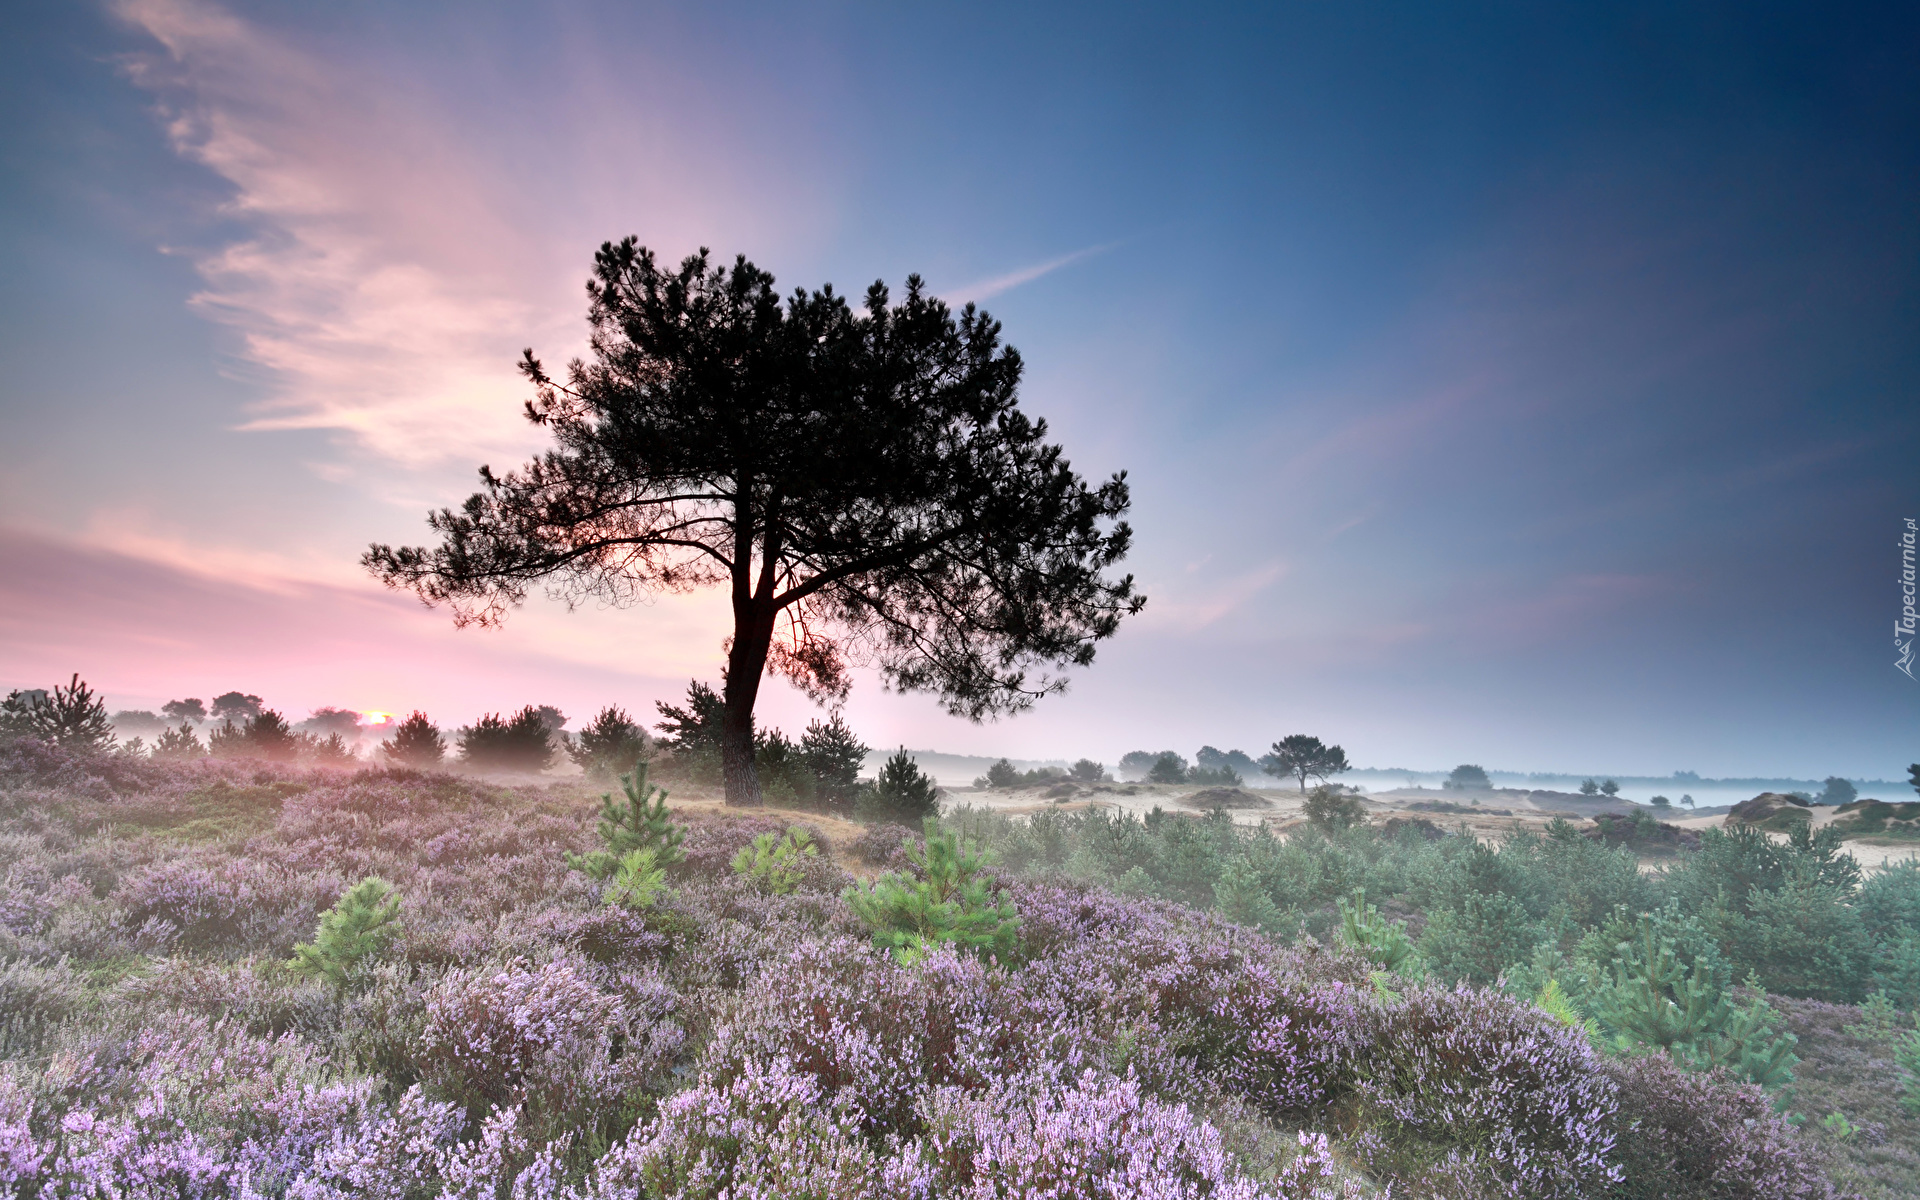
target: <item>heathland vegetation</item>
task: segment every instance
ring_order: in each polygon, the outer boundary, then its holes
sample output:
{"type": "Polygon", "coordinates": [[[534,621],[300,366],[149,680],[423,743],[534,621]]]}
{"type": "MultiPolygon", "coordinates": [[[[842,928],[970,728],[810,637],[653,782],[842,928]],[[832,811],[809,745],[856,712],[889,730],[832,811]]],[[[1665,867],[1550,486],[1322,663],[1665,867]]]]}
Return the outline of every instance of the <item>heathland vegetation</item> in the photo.
{"type": "MultiPolygon", "coordinates": [[[[717,798],[722,772],[710,689],[662,708],[658,737],[609,709],[564,746],[590,775],[506,785],[428,769],[279,757],[271,738],[245,753],[162,756],[86,739],[98,704],[77,680],[61,691],[73,737],[13,726],[0,747],[1,1174],[17,1195],[359,1196],[1084,1195],[1816,1196],[1909,1194],[1920,1177],[1920,1034],[1920,869],[1900,866],[1863,878],[1829,833],[1714,830],[1649,872],[1628,840],[1568,821],[1494,846],[1419,820],[1373,827],[1348,793],[1320,786],[1311,821],[1278,834],[1212,814],[1056,808],[1017,818],[947,802],[903,753],[863,780],[864,745],[836,718],[790,743],[769,732],[761,776],[789,807],[743,810],[660,790],[717,798]]],[[[449,751],[424,717],[386,743],[449,751]]]]}

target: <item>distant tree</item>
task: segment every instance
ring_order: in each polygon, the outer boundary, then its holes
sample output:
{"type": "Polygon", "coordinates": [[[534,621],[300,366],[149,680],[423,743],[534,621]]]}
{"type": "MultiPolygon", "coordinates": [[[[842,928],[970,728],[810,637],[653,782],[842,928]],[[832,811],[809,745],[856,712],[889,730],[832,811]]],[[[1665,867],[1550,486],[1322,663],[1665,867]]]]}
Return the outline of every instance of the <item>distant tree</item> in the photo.
{"type": "Polygon", "coordinates": [[[241,733],[249,754],[275,761],[290,761],[301,749],[301,742],[282,715],[275,710],[265,709],[245,721],[241,733]]]}
{"type": "Polygon", "coordinates": [[[216,697],[212,703],[211,717],[215,720],[245,720],[261,714],[263,704],[262,697],[232,691],[216,697]]]}
{"type": "Polygon", "coordinates": [[[422,711],[414,710],[408,717],[396,725],[393,735],[381,749],[391,762],[418,769],[435,766],[442,762],[446,753],[446,744],[440,731],[422,711]]]}
{"type": "Polygon", "coordinates": [[[654,591],[728,585],[734,620],[724,687],[723,761],[728,803],[756,802],[753,711],[763,675],[780,673],[816,699],[845,696],[851,663],[868,662],[897,688],[937,692],[951,713],[973,719],[1024,709],[1065,682],[1034,671],[1090,665],[1096,645],[1145,604],[1128,578],[1105,576],[1130,548],[1124,475],[1090,488],[1017,405],[1020,356],[1000,346],[1000,326],[968,305],[958,319],[913,276],[901,306],[876,282],[860,315],[829,288],[781,303],[771,277],[745,260],[714,268],[705,250],[668,271],[632,239],[601,246],[590,288],[593,362],[572,362],[563,382],[527,352],[520,367],[537,392],[525,412],[555,435],[558,448],[504,476],[482,468],[484,491],[428,520],[443,540],[437,548],[372,546],[362,561],[383,582],[453,606],[456,622],[496,623],[538,583],[567,601],[633,602],[654,591]]]}
{"type": "Polygon", "coordinates": [[[1186,782],[1188,775],[1188,765],[1183,757],[1169,751],[1161,754],[1154,762],[1147,774],[1146,781],[1150,783],[1165,784],[1176,784],[1186,782]]]}
{"type": "Polygon", "coordinates": [[[67,686],[57,686],[49,693],[12,693],[4,706],[8,731],[49,742],[69,751],[90,752],[112,748],[115,737],[104,703],[75,672],[67,686]]]}
{"type": "Polygon", "coordinates": [[[800,757],[813,776],[822,797],[838,803],[850,802],[857,796],[860,771],[864,768],[870,748],[859,739],[837,711],[825,723],[817,719],[810,723],[800,742],[800,757]]]}
{"type": "Polygon", "coordinates": [[[589,776],[598,779],[610,780],[631,772],[648,751],[646,733],[623,709],[609,704],[566,745],[569,757],[589,776]]]}
{"type": "Polygon", "coordinates": [[[1583,781],[1579,788],[1579,792],[1583,795],[1591,796],[1599,794],[1601,789],[1599,783],[1590,778],[1583,781]]]}
{"type": "Polygon", "coordinates": [[[1338,786],[1322,784],[1307,792],[1303,811],[1309,822],[1315,826],[1327,830],[1343,830],[1365,822],[1365,809],[1361,802],[1338,786]]]}
{"type": "Polygon", "coordinates": [[[1001,789],[1019,787],[1024,780],[1021,772],[1006,758],[1002,758],[989,767],[985,777],[986,785],[991,788],[1001,789]]]}
{"type": "Polygon", "coordinates": [[[685,708],[656,701],[656,708],[663,718],[655,727],[663,733],[662,743],[673,753],[675,767],[689,779],[703,783],[717,782],[721,779],[726,710],[724,701],[708,684],[690,680],[685,708]]]}
{"type": "Polygon", "coordinates": [[[1655,795],[1649,800],[1652,807],[1663,810],[1670,808],[1672,803],[1670,799],[1663,795],[1655,795]]]}
{"type": "Polygon", "coordinates": [[[1473,764],[1463,764],[1453,769],[1447,780],[1443,782],[1443,788],[1454,790],[1491,790],[1492,786],[1490,778],[1483,767],[1473,764]]]}
{"type": "Polygon", "coordinates": [[[43,689],[13,690],[4,701],[0,701],[0,736],[33,736],[33,713],[37,707],[48,702],[48,693],[43,689]]]}
{"type": "Polygon", "coordinates": [[[1610,798],[1616,796],[1620,790],[1620,785],[1614,780],[1610,778],[1602,782],[1600,786],[1600,791],[1610,798]]]}
{"type": "Polygon", "coordinates": [[[461,729],[457,737],[463,762],[480,769],[536,773],[545,769],[551,763],[554,753],[550,729],[536,708],[527,705],[509,718],[503,718],[497,713],[485,715],[472,726],[461,729]]]}
{"type": "Polygon", "coordinates": [[[549,705],[534,706],[534,711],[545,727],[552,733],[556,734],[560,733],[568,722],[568,718],[556,707],[549,705]]]}
{"type": "Polygon", "coordinates": [[[939,790],[933,779],[920,769],[910,755],[902,748],[886,761],[873,785],[862,790],[857,807],[859,818],[871,822],[895,822],[910,824],[937,817],[939,810],[939,790]]]}
{"type": "Polygon", "coordinates": [[[1213,786],[1237,787],[1244,783],[1243,777],[1229,767],[1206,767],[1195,765],[1186,773],[1186,781],[1190,783],[1213,786]]]}
{"type": "Polygon", "coordinates": [[[1920,764],[1912,764],[1909,769],[1910,779],[1910,786],[1918,793],[1920,793],[1920,764]]]}
{"type": "Polygon", "coordinates": [[[165,720],[156,713],[146,710],[123,710],[113,714],[109,721],[116,734],[130,735],[156,733],[167,727],[165,720]]]}
{"type": "Polygon", "coordinates": [[[1083,757],[1070,767],[1069,776],[1076,781],[1087,782],[1104,782],[1110,778],[1103,764],[1083,757]]]}
{"type": "Polygon", "coordinates": [[[205,749],[196,736],[191,722],[183,720],[177,729],[168,729],[158,737],[153,754],[156,758],[176,759],[191,759],[200,757],[205,753],[205,749]]]}
{"type": "Polygon", "coordinates": [[[1259,761],[1263,773],[1281,778],[1292,777],[1298,780],[1300,790],[1305,793],[1308,779],[1318,778],[1324,781],[1331,776],[1351,769],[1341,746],[1324,744],[1318,737],[1307,735],[1292,735],[1272,744],[1271,752],[1259,761]]]}
{"type": "Polygon", "coordinates": [[[324,739],[314,738],[311,745],[311,753],[316,762],[327,765],[344,765],[356,761],[356,756],[352,748],[338,732],[331,732],[324,739]]]}
{"type": "Polygon", "coordinates": [[[334,707],[323,707],[312,712],[307,719],[299,724],[302,730],[320,735],[337,734],[343,738],[359,736],[360,715],[357,711],[334,707]]]}
{"type": "Polygon", "coordinates": [[[1824,782],[1824,788],[1819,798],[1819,803],[1838,807],[1851,803],[1858,798],[1858,791],[1849,781],[1840,777],[1828,777],[1824,782]]]}
{"type": "Polygon", "coordinates": [[[1695,808],[1695,803],[1690,794],[1683,794],[1679,802],[1689,809],[1695,808]]]}
{"type": "Polygon", "coordinates": [[[161,707],[161,715],[172,721],[190,721],[196,723],[204,723],[209,717],[204,703],[197,698],[171,701],[161,707]]]}
{"type": "Polygon", "coordinates": [[[1171,751],[1154,752],[1140,751],[1132,751],[1122,755],[1117,768],[1122,778],[1135,780],[1144,778],[1160,758],[1175,752],[1171,751]]]}

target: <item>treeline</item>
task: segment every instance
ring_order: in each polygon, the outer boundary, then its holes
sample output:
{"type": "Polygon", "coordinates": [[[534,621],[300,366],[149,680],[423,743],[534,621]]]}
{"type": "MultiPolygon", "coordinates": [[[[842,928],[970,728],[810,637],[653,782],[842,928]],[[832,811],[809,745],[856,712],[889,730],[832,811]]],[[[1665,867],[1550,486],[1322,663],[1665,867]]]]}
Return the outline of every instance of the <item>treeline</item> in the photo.
{"type": "MultiPolygon", "coordinates": [[[[371,751],[376,760],[421,770],[457,766],[471,770],[538,774],[566,757],[591,777],[611,782],[648,763],[655,778],[709,786],[720,784],[724,703],[711,686],[693,680],[683,704],[656,703],[660,719],[651,733],[620,706],[608,705],[575,735],[566,733],[567,716],[553,706],[526,705],[514,713],[492,713],[448,733],[421,710],[411,712],[371,751]]],[[[103,700],[76,674],[66,687],[12,692],[0,706],[0,737],[31,737],[70,751],[187,759],[206,756],[343,766],[362,761],[345,733],[359,737],[359,714],[343,709],[320,709],[298,728],[256,696],[235,691],[216,697],[210,707],[199,697],[169,702],[160,713],[108,714],[103,700]],[[164,728],[151,746],[138,736],[120,742],[114,726],[162,719],[180,722],[164,728]]],[[[872,820],[918,822],[939,812],[939,788],[903,749],[890,758],[873,778],[860,777],[870,749],[838,715],[811,722],[798,740],[775,728],[755,731],[754,754],[765,801],[781,806],[872,820]]]]}

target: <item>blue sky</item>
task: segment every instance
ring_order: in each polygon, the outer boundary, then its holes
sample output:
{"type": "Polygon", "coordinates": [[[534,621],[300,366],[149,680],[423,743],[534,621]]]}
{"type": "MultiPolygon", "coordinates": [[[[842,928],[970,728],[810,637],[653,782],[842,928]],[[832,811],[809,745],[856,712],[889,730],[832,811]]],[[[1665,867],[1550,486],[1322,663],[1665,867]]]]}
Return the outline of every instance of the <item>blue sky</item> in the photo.
{"type": "MultiPolygon", "coordinates": [[[[1087,473],[1131,472],[1138,578],[1151,603],[1063,696],[1014,721],[974,728],[864,681],[847,712],[871,740],[970,752],[1107,757],[1138,747],[1261,746],[1289,732],[1317,732],[1368,765],[1896,777],[1920,755],[1920,687],[1893,669],[1900,522],[1920,514],[1920,13],[1897,6],[920,6],[223,4],[38,5],[0,49],[0,230],[10,268],[1,278],[0,685],[33,687],[77,669],[129,706],[242,687],[284,708],[426,709],[449,723],[527,702],[642,709],[717,671],[722,612],[706,597],[573,615],[536,603],[498,634],[465,631],[360,577],[353,559],[366,541],[420,541],[424,510],[465,496],[479,462],[505,466],[537,447],[511,366],[522,345],[561,359],[582,344],[583,281],[594,245],[630,233],[667,254],[744,252],[790,287],[924,276],[939,293],[989,307],[1030,364],[1024,395],[1087,473]]],[[[765,717],[804,725],[806,702],[774,686],[765,717]]]]}

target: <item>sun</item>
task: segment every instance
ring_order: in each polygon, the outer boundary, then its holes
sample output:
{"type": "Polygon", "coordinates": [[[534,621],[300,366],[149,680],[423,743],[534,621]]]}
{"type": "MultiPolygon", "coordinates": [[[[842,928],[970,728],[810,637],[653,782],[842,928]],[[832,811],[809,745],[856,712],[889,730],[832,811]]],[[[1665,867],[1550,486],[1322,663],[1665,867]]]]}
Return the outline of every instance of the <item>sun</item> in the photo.
{"type": "Polygon", "coordinates": [[[386,725],[392,722],[394,716],[389,712],[368,710],[360,713],[360,724],[367,727],[377,727],[386,725]]]}

